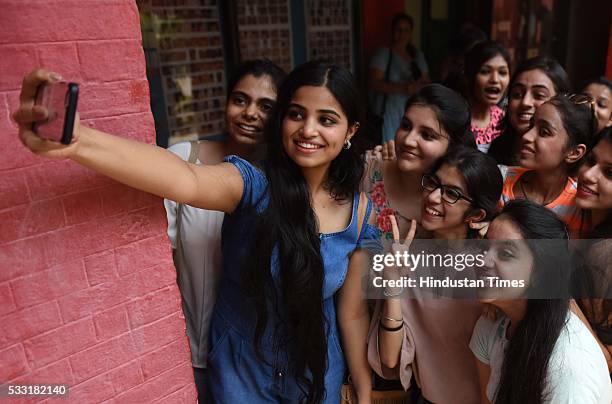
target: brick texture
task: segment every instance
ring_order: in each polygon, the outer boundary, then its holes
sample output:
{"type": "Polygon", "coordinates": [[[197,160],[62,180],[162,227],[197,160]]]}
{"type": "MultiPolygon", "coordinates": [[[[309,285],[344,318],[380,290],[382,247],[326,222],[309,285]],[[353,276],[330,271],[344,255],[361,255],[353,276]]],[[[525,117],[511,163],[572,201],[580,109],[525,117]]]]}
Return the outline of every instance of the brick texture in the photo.
{"type": "Polygon", "coordinates": [[[160,70],[162,78],[170,130],[170,136],[194,136],[219,133],[224,129],[224,116],[226,79],[224,69],[224,52],[220,28],[218,0],[136,0],[142,15],[143,40],[148,51],[147,55],[149,64],[160,70]]]}
{"type": "Polygon", "coordinates": [[[307,28],[308,34],[308,53],[309,59],[322,59],[327,60],[351,70],[353,67],[353,58],[352,51],[353,47],[352,18],[352,1],[348,0],[319,0],[315,1],[306,1],[307,28]]]}
{"type": "MultiPolygon", "coordinates": [[[[155,138],[138,11],[135,0],[90,0],[86,6],[79,0],[52,0],[28,2],[27,8],[21,0],[3,0],[0,18],[0,134],[4,137],[0,158],[0,280],[0,383],[68,383],[70,388],[69,402],[143,402],[159,400],[171,402],[196,402],[189,352],[169,244],[165,235],[165,213],[160,199],[126,187],[66,160],[56,161],[42,159],[27,151],[18,140],[16,126],[10,119],[10,112],[16,108],[21,80],[24,74],[40,66],[56,71],[66,78],[80,83],[79,111],[83,122],[94,127],[140,141],[153,143],[155,138]]],[[[201,57],[213,57],[205,51],[221,44],[203,46],[201,57]]],[[[37,402],[45,400],[41,397],[14,402],[37,402]]],[[[218,95],[223,93],[223,76],[218,95]]]]}

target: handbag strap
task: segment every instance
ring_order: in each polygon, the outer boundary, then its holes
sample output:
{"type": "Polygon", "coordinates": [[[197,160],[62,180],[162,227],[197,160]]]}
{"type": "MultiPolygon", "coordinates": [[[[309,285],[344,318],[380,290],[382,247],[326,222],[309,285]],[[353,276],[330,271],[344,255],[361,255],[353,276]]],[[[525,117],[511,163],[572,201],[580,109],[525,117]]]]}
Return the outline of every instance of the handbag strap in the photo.
{"type": "MultiPolygon", "coordinates": [[[[183,214],[184,204],[179,203],[177,209],[176,221],[177,233],[177,250],[181,244],[180,240],[181,228],[181,219],[183,214]]],[[[198,149],[199,141],[190,141],[190,153],[187,162],[190,163],[195,163],[197,159],[198,155],[198,149]]]]}
{"type": "Polygon", "coordinates": [[[357,230],[358,240],[360,236],[362,228],[364,223],[367,218],[365,218],[367,206],[367,198],[365,192],[360,192],[360,196],[359,196],[357,216],[358,218],[357,226],[357,230]]]}

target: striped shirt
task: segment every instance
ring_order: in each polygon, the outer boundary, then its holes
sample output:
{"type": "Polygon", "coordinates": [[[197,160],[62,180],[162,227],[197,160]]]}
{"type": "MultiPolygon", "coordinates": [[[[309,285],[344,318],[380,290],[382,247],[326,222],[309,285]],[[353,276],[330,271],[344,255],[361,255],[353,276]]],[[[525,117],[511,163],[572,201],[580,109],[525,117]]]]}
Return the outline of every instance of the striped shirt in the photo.
{"type": "MultiPolygon", "coordinates": [[[[565,223],[571,238],[579,238],[581,233],[587,230],[583,227],[587,224],[582,211],[575,203],[575,199],[577,191],[577,183],[574,178],[568,177],[566,184],[559,196],[545,206],[559,216],[565,223]]],[[[514,187],[523,175],[530,170],[520,167],[507,167],[507,170],[502,169],[503,174],[505,170],[504,182],[501,200],[502,207],[506,203],[511,200],[517,199],[514,193],[514,187]]]]}

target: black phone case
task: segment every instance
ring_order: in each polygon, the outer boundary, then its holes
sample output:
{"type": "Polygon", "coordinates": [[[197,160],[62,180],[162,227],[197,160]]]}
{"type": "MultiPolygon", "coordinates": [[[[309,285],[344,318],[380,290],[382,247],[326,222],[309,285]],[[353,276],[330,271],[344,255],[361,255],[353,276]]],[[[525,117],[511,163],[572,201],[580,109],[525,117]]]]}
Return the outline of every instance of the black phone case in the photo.
{"type": "Polygon", "coordinates": [[[68,83],[67,102],[64,125],[61,143],[67,145],[71,143],[74,129],[74,125],[76,114],[78,99],[78,95],[79,89],[78,84],[74,83],[68,83]]]}

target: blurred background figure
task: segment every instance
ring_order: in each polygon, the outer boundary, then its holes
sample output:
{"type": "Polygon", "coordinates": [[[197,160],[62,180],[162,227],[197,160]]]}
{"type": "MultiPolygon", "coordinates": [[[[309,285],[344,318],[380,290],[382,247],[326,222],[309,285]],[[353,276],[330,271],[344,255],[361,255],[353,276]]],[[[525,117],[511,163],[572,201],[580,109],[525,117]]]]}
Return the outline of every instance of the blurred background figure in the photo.
{"type": "Polygon", "coordinates": [[[413,18],[406,14],[398,14],[393,17],[391,28],[392,33],[390,47],[379,48],[375,53],[370,63],[369,80],[369,85],[371,92],[371,107],[373,112],[383,119],[382,126],[382,140],[385,141],[393,139],[403,113],[406,102],[409,96],[413,94],[423,85],[429,83],[428,67],[423,54],[411,43],[414,25],[413,18]]]}

